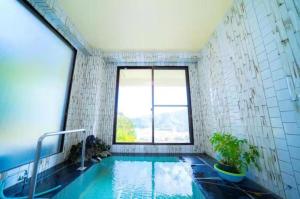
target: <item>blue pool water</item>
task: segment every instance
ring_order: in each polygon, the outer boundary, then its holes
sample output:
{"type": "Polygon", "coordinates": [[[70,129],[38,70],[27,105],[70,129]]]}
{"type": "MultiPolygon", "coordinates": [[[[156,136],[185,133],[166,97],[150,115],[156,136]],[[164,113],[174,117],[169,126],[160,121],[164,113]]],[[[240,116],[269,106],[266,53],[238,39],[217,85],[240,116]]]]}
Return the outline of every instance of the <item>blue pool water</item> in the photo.
{"type": "Polygon", "coordinates": [[[176,199],[203,199],[205,198],[197,186],[193,181],[192,176],[192,170],[189,164],[179,161],[177,157],[141,157],[119,156],[113,156],[103,160],[101,163],[95,165],[58,193],[54,198],[57,199],[74,199],[78,198],[83,199],[154,199],[165,199],[169,198],[176,199]]]}

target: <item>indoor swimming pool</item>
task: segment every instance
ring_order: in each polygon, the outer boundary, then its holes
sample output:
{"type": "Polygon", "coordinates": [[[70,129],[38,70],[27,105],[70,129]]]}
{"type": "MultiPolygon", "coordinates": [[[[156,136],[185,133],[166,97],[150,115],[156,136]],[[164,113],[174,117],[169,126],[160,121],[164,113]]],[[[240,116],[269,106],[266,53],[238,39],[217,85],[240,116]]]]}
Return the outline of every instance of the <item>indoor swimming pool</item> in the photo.
{"type": "Polygon", "coordinates": [[[300,0],[0,0],[0,199],[251,199],[300,199],[300,0]]]}
{"type": "Polygon", "coordinates": [[[133,198],[145,199],[152,198],[200,199],[205,198],[195,182],[193,180],[193,172],[190,164],[180,161],[178,157],[156,157],[116,156],[112,156],[93,166],[87,171],[54,196],[55,199],[69,199],[73,198],[88,199],[92,198],[94,199],[133,198]]]}

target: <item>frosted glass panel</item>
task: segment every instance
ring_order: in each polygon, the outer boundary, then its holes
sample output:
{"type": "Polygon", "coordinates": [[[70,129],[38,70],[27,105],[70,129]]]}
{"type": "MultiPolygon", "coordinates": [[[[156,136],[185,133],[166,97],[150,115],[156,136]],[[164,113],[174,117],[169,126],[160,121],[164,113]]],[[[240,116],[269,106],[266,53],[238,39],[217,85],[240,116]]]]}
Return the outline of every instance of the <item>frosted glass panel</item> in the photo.
{"type": "MultiPolygon", "coordinates": [[[[57,131],[63,128],[69,79],[72,67],[72,63],[74,51],[35,16],[18,1],[10,0],[0,0],[0,22],[1,26],[0,37],[0,141],[0,172],[32,161],[38,137],[42,134],[49,131],[57,131]]],[[[60,145],[60,137],[52,137],[46,139],[43,145],[42,155],[46,156],[57,152],[60,145]]]]}

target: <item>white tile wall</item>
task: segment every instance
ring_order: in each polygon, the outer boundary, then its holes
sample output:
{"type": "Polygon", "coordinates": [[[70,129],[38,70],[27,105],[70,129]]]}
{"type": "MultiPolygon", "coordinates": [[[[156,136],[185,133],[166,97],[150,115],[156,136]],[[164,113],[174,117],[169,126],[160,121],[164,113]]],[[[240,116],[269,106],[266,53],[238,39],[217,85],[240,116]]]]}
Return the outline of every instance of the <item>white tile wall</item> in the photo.
{"type": "Polygon", "coordinates": [[[298,0],[235,0],[233,6],[204,49],[201,50],[201,58],[198,65],[200,87],[202,124],[202,129],[204,136],[205,151],[212,154],[211,146],[207,144],[209,136],[216,130],[228,130],[236,135],[248,138],[250,142],[258,146],[262,155],[260,162],[263,169],[262,173],[251,170],[252,176],[258,182],[283,197],[290,198],[300,198],[299,186],[300,152],[300,117],[299,113],[300,107],[299,101],[292,101],[287,85],[286,76],[291,75],[296,93],[300,93],[299,71],[300,61],[299,29],[300,17],[300,4],[298,0]]]}

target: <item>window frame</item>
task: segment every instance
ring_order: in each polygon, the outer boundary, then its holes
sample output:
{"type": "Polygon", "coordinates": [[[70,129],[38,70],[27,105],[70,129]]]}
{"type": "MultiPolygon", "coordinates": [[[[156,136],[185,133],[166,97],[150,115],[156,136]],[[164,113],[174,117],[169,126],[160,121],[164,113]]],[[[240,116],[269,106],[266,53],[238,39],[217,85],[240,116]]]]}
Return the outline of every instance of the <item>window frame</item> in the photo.
{"type": "MultiPolygon", "coordinates": [[[[189,77],[189,73],[188,66],[118,66],[117,69],[116,87],[115,96],[114,116],[113,133],[113,144],[118,145],[194,145],[193,127],[192,116],[191,97],[190,90],[189,77]],[[151,76],[152,98],[152,141],[150,142],[117,142],[116,139],[118,107],[119,91],[119,89],[120,71],[126,69],[151,69],[152,76],[151,76]],[[153,109],[160,106],[159,104],[158,106],[154,104],[154,70],[184,70],[185,72],[186,81],[187,101],[187,105],[183,107],[188,107],[187,108],[188,114],[189,136],[189,142],[179,143],[174,143],[170,142],[166,143],[156,143],[154,140],[154,111],[153,109]]],[[[161,106],[176,107],[182,107],[184,106],[182,105],[163,105],[161,106]]]]}

